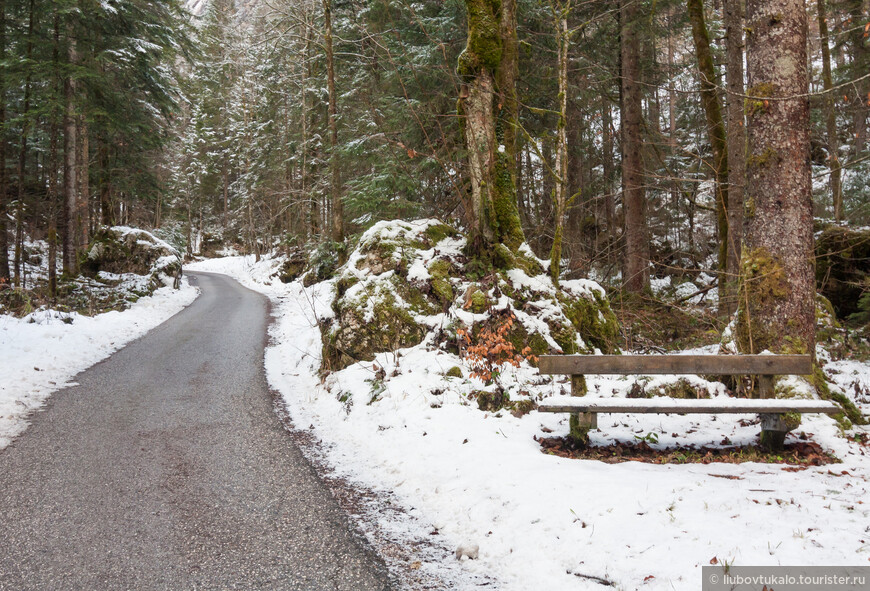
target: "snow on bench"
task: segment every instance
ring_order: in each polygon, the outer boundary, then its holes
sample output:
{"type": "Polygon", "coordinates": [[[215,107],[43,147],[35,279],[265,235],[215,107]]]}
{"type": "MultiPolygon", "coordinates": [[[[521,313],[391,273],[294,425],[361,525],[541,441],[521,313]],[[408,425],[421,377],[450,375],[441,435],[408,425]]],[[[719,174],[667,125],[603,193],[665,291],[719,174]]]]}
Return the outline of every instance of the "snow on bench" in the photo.
{"type": "Polygon", "coordinates": [[[556,396],[542,401],[538,406],[538,411],[555,413],[572,412],[616,413],[658,413],[707,414],[784,413],[791,412],[836,414],[842,412],[841,408],[832,401],[796,399],[751,399],[725,398],[689,400],[664,397],[647,398],[596,398],[565,396],[556,396]]]}

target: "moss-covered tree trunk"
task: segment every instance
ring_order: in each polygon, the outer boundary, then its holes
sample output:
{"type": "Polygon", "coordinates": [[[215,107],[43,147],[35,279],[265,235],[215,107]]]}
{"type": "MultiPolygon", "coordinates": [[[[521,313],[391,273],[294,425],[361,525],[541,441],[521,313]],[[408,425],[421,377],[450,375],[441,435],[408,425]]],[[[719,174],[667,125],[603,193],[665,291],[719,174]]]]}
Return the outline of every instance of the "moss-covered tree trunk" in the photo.
{"type": "Polygon", "coordinates": [[[743,0],[725,0],[725,21],[727,62],[726,79],[728,93],[726,97],[728,168],[728,203],[727,207],[728,227],[728,241],[725,271],[726,291],[724,298],[720,296],[720,309],[730,315],[737,309],[737,289],[743,234],[743,214],[744,204],[746,140],[743,104],[744,84],[744,69],[743,0]]]}
{"type": "Polygon", "coordinates": [[[641,131],[643,119],[642,106],[639,29],[643,24],[639,16],[638,4],[633,0],[620,0],[621,46],[621,71],[622,107],[621,111],[622,147],[623,204],[625,219],[625,244],[623,283],[628,292],[640,292],[649,285],[649,242],[647,225],[641,131]]]}
{"type": "Polygon", "coordinates": [[[814,354],[815,294],[811,192],[807,58],[807,18],[803,0],[747,0],[747,30],[748,98],[746,102],[748,139],[747,176],[747,233],[743,252],[737,334],[740,352],[755,353],[767,350],[777,353],[792,352],[814,354]]]}
{"type": "Polygon", "coordinates": [[[501,79],[499,73],[501,68],[516,68],[514,62],[517,58],[516,47],[506,52],[502,26],[503,6],[501,0],[466,0],[468,23],[468,42],[459,58],[457,71],[463,80],[458,106],[463,125],[463,134],[468,154],[468,168],[471,181],[471,193],[468,197],[466,207],[469,227],[470,245],[483,255],[490,244],[503,243],[515,250],[524,240],[517,207],[513,173],[514,154],[508,155],[508,146],[504,144],[506,124],[512,127],[516,120],[511,121],[509,112],[507,122],[499,116],[504,104],[499,100],[499,96],[515,96],[515,88],[503,89],[497,87],[497,79],[508,85],[515,85],[515,75],[501,79]]]}
{"type": "Polygon", "coordinates": [[[715,189],[717,224],[719,243],[718,258],[720,311],[727,311],[726,303],[730,297],[727,279],[725,274],[726,268],[729,237],[726,207],[728,200],[728,155],[724,123],[716,83],[716,78],[709,35],[705,20],[702,0],[687,0],[687,11],[690,19],[699,73],[701,100],[705,115],[708,137],[711,144],[713,160],[710,164],[715,180],[715,189]]]}

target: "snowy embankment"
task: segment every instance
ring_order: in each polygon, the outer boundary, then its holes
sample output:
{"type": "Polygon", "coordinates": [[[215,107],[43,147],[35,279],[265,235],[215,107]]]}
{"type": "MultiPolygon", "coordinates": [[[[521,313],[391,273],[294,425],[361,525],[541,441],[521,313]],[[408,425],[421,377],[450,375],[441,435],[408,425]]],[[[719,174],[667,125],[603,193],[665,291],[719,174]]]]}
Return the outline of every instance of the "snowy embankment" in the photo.
{"type": "Polygon", "coordinates": [[[143,335],[187,306],[197,297],[199,291],[183,279],[181,288],[163,287],[150,296],[141,298],[125,311],[112,311],[91,317],[73,313],[63,313],[52,310],[39,310],[19,319],[8,315],[0,315],[0,423],[0,451],[26,429],[28,415],[42,405],[52,392],[73,384],[68,381],[82,371],[107,357],[131,341],[143,335]]]}
{"type": "MultiPolygon", "coordinates": [[[[567,417],[533,412],[518,418],[507,412],[484,413],[465,396],[482,385],[469,378],[445,378],[445,372],[462,361],[446,351],[427,351],[423,345],[377,356],[375,362],[360,362],[330,375],[322,384],[318,374],[322,344],[317,318],[330,317],[334,286],[326,281],[305,289],[298,281],[285,285],[272,278],[281,261],[237,257],[199,262],[190,269],[226,273],[273,299],[275,317],[265,361],[268,380],[283,396],[294,424],[323,440],[326,459],[338,474],[376,492],[393,495],[415,519],[383,523],[386,529],[406,528],[407,540],[426,539],[435,529],[449,545],[479,544],[479,559],[457,562],[451,553],[436,561],[423,557],[421,569],[445,573],[451,589],[478,589],[477,581],[492,578],[487,588],[519,591],[601,589],[601,579],[620,589],[699,589],[702,566],[714,563],[744,565],[867,565],[870,558],[870,505],[866,505],[870,462],[867,448],[845,439],[832,418],[806,415],[800,430],[843,462],[804,469],[775,464],[612,464],[544,455],[533,437],[567,433],[567,417]]],[[[755,416],[602,415],[599,430],[590,434],[593,444],[643,439],[655,447],[754,443],[759,427],[755,416]]],[[[870,365],[851,361],[830,363],[827,369],[838,386],[867,413],[870,365]]],[[[502,376],[509,388],[526,388],[535,396],[559,395],[569,391],[563,380],[538,377],[536,370],[525,365],[502,376]]],[[[634,379],[589,376],[589,395],[624,396],[634,379]]],[[[723,387],[692,376],[689,381],[721,394],[723,387]]],[[[659,376],[644,384],[648,391],[666,382],[659,376]]]]}

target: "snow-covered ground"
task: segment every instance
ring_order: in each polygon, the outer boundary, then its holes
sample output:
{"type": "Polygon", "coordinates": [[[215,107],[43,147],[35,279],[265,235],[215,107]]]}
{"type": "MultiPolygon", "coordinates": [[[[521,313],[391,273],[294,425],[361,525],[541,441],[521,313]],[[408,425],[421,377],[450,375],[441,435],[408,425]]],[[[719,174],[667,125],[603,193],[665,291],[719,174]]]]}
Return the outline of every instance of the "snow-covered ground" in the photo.
{"type": "Polygon", "coordinates": [[[0,451],[26,428],[28,415],[43,404],[52,392],[71,384],[70,379],[171,317],[193,301],[199,293],[183,279],[181,289],[175,290],[170,287],[160,288],[151,296],[141,298],[123,312],[113,311],[90,317],[74,313],[63,313],[52,310],[39,310],[19,319],[8,315],[0,315],[0,419],[0,451]]]}
{"type": "MultiPolygon", "coordinates": [[[[478,544],[479,559],[457,562],[451,552],[440,559],[423,558],[422,570],[445,573],[451,589],[482,588],[479,580],[490,579],[486,588],[523,591],[600,589],[605,579],[619,589],[698,589],[703,565],[867,565],[870,558],[870,508],[868,504],[869,449],[847,440],[831,418],[806,414],[800,429],[843,462],[801,470],[777,464],[610,464],[545,455],[533,437],[567,433],[567,417],[532,412],[518,419],[507,412],[483,413],[465,395],[482,385],[469,378],[445,378],[447,368],[463,365],[458,357],[443,351],[426,351],[424,345],[377,357],[374,362],[355,364],[322,380],[317,375],[322,347],[317,318],[329,317],[333,286],[329,281],[307,288],[270,279],[281,261],[231,257],[199,262],[187,268],[228,274],[272,298],[275,318],[265,362],[269,383],[283,395],[292,421],[324,442],[325,458],[338,475],[397,500],[414,519],[383,524],[392,531],[405,527],[408,540],[427,538],[435,529],[451,547],[478,544]]],[[[735,445],[754,442],[759,428],[754,416],[602,415],[593,442],[646,440],[659,447],[681,444],[717,445],[726,438],[735,445]]],[[[833,381],[867,413],[869,409],[870,366],[852,360],[828,364],[833,381]]],[[[526,366],[503,375],[507,389],[527,388],[535,396],[559,395],[569,390],[563,380],[539,377],[535,369],[526,366]]],[[[590,395],[625,395],[634,379],[590,376],[590,395]]],[[[692,376],[689,381],[715,392],[723,388],[692,376]]],[[[644,384],[648,391],[666,382],[659,376],[644,384]]]]}

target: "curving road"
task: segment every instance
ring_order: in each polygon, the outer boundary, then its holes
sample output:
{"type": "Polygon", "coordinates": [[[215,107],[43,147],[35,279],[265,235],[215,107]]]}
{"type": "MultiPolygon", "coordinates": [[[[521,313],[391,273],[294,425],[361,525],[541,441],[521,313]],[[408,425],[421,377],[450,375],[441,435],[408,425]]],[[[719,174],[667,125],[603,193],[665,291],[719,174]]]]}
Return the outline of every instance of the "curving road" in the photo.
{"type": "Polygon", "coordinates": [[[77,377],[79,385],[54,393],[46,409],[34,415],[30,428],[0,455],[0,590],[202,589],[379,590],[391,588],[385,566],[352,532],[347,519],[278,421],[263,373],[263,352],[268,316],[268,300],[224,276],[198,273],[191,276],[203,293],[192,305],[156,329],[77,377]]]}

